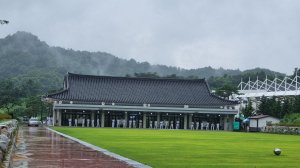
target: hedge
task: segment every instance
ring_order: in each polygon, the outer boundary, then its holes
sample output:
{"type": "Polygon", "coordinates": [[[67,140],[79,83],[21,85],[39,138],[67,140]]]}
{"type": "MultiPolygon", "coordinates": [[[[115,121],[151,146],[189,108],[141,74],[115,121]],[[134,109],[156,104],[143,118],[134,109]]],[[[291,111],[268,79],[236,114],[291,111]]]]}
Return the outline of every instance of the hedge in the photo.
{"type": "Polygon", "coordinates": [[[5,119],[12,119],[12,116],[7,114],[0,114],[0,120],[5,119]]]}

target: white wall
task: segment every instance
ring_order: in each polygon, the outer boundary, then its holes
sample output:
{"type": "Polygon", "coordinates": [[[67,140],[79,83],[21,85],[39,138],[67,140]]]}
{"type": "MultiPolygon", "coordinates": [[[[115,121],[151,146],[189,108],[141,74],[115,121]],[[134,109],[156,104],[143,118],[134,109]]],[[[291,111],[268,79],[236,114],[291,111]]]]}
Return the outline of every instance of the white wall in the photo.
{"type": "Polygon", "coordinates": [[[250,127],[257,127],[257,119],[249,119],[250,121],[250,127]]]}
{"type": "MultiPolygon", "coordinates": [[[[277,123],[281,122],[279,121],[281,120],[270,116],[268,117],[258,119],[258,127],[261,128],[262,126],[266,126],[267,122],[266,124],[266,121],[272,121],[272,124],[277,123]]],[[[257,119],[250,119],[250,127],[257,127],[257,119]]]]}
{"type": "Polygon", "coordinates": [[[258,120],[258,127],[266,126],[267,125],[266,121],[272,121],[272,124],[279,123],[280,121],[281,120],[273,117],[268,116],[270,117],[268,117],[262,118],[258,120]]]}

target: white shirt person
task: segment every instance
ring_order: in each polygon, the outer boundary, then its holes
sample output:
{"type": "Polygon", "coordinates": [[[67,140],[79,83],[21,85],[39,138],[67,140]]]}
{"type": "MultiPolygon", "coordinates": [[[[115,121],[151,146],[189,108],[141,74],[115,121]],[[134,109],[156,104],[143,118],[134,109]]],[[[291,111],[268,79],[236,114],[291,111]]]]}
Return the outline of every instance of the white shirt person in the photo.
{"type": "Polygon", "coordinates": [[[89,127],[90,119],[87,119],[87,127],[89,127]]]}
{"type": "Polygon", "coordinates": [[[132,122],[131,118],[129,121],[129,128],[131,128],[132,122]]]}
{"type": "Polygon", "coordinates": [[[126,128],[126,120],[124,118],[122,121],[123,125],[123,128],[126,128]]]}
{"type": "Polygon", "coordinates": [[[112,128],[114,128],[115,123],[115,119],[112,119],[112,128]]]}
{"type": "Polygon", "coordinates": [[[133,128],[136,128],[136,120],[133,120],[133,128]]]}
{"type": "Polygon", "coordinates": [[[94,119],[92,119],[92,127],[94,127],[94,119]]]}
{"type": "Polygon", "coordinates": [[[75,118],[75,122],[74,126],[78,127],[77,126],[77,118],[75,118]]]}
{"type": "Polygon", "coordinates": [[[176,129],[179,129],[179,125],[180,121],[178,119],[176,122],[176,129]]]}
{"type": "Polygon", "coordinates": [[[72,118],[71,120],[71,118],[67,120],[69,120],[69,127],[71,127],[72,118]]]}
{"type": "Polygon", "coordinates": [[[206,130],[209,130],[209,122],[207,122],[206,126],[206,130]]]}
{"type": "Polygon", "coordinates": [[[142,120],[140,118],[139,123],[139,128],[142,128],[142,120]]]}
{"type": "Polygon", "coordinates": [[[154,121],[154,129],[157,129],[157,121],[154,121]]]}

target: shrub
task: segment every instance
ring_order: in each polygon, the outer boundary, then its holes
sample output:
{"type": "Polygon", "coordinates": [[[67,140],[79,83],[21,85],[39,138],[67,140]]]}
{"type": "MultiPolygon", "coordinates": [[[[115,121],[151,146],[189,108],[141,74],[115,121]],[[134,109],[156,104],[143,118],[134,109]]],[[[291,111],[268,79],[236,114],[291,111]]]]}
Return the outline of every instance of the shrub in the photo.
{"type": "Polygon", "coordinates": [[[7,114],[0,114],[0,120],[5,119],[12,119],[12,116],[7,114]]]}

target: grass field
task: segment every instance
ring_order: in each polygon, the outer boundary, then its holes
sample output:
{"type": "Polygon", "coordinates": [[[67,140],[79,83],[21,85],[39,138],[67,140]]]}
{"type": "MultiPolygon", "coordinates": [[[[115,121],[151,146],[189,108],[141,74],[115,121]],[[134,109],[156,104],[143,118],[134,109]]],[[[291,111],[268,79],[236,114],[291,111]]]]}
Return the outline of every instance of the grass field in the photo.
{"type": "Polygon", "coordinates": [[[100,128],[81,128],[53,127],[53,129],[66,134],[121,155],[151,166],[164,168],[171,167],[201,167],[205,168],[210,167],[250,167],[254,168],[269,167],[278,167],[282,168],[287,167],[300,167],[300,135],[285,135],[261,133],[253,133],[205,131],[173,130],[159,130],[137,129],[122,129],[100,128]],[[282,152],[280,156],[273,155],[273,148],[280,148],[282,152]]]}

